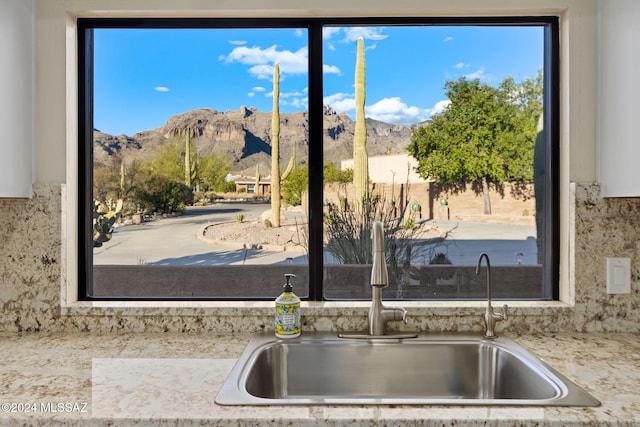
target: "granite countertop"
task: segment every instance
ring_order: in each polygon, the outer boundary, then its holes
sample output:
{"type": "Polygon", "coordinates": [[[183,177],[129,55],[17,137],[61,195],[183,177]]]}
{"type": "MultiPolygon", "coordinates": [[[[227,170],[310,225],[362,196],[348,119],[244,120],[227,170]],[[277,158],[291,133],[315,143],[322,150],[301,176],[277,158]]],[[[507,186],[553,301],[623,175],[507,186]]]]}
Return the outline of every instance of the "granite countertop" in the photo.
{"type": "Polygon", "coordinates": [[[288,425],[303,426],[320,425],[351,426],[355,425],[486,426],[537,425],[541,426],[602,425],[640,426],[640,334],[562,334],[510,337],[592,394],[603,403],[597,408],[433,406],[305,406],[275,407],[219,406],[213,402],[220,387],[250,339],[251,334],[179,333],[100,334],[86,333],[52,334],[0,334],[1,379],[2,383],[0,425],[79,425],[84,426],[139,425],[288,425]]]}

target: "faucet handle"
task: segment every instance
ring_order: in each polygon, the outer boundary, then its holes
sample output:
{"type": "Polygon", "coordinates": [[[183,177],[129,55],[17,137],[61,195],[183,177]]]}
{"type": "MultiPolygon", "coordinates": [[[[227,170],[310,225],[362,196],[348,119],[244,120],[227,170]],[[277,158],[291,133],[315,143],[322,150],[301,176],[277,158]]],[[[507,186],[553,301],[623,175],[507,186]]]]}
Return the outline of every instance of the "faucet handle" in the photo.
{"type": "Polygon", "coordinates": [[[500,311],[500,309],[494,310],[489,302],[486,309],[485,316],[485,325],[486,327],[484,337],[492,339],[497,337],[494,330],[496,324],[500,321],[508,319],[508,307],[505,303],[500,311]]]}
{"type": "Polygon", "coordinates": [[[391,314],[391,316],[387,318],[387,320],[394,321],[401,321],[407,324],[407,310],[403,307],[396,306],[390,307],[384,307],[383,305],[383,309],[389,310],[391,314]]]}
{"type": "Polygon", "coordinates": [[[508,318],[508,305],[504,304],[502,308],[503,309],[496,309],[492,314],[494,321],[496,322],[509,319],[508,318]]]}
{"type": "Polygon", "coordinates": [[[403,307],[397,307],[401,310],[402,314],[402,318],[401,321],[405,324],[409,323],[408,322],[407,317],[407,310],[403,307]]]}

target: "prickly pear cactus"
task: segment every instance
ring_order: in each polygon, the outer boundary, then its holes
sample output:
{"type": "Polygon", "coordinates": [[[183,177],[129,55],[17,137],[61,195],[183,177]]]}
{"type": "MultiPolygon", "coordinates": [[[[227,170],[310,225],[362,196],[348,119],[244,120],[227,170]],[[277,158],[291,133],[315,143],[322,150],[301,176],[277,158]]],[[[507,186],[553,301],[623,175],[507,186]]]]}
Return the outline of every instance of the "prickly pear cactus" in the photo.
{"type": "Polygon", "coordinates": [[[106,205],[94,200],[93,223],[93,237],[94,247],[100,247],[104,243],[111,240],[113,227],[123,207],[123,200],[119,199],[116,203],[115,207],[111,208],[106,205]]]}

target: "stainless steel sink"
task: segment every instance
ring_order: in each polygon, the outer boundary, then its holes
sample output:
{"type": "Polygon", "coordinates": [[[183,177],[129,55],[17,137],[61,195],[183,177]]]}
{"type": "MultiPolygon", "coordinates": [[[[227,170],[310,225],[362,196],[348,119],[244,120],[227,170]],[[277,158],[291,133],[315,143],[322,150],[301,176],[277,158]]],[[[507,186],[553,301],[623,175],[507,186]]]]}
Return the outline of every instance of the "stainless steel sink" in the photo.
{"type": "Polygon", "coordinates": [[[254,336],[226,381],[216,399],[217,404],[228,405],[405,404],[506,405],[566,406],[598,406],[600,402],[514,342],[504,337],[491,340],[473,336],[423,334],[413,339],[356,340],[342,339],[331,333],[306,334],[299,338],[281,341],[270,334],[261,334],[254,336]]]}

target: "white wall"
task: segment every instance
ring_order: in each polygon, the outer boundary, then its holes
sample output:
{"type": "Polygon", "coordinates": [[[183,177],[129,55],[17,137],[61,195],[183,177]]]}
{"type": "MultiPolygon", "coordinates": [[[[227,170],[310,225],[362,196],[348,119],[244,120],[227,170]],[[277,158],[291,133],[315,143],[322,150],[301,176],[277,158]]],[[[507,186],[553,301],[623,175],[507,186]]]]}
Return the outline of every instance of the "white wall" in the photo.
{"type": "Polygon", "coordinates": [[[0,197],[31,197],[33,177],[34,112],[34,70],[35,66],[34,5],[33,0],[0,0],[0,128],[2,137],[0,139],[0,197]]]}
{"type": "Polygon", "coordinates": [[[599,91],[599,134],[598,179],[601,184],[602,196],[621,197],[640,196],[640,175],[639,171],[640,151],[640,134],[638,128],[638,118],[640,110],[640,84],[638,80],[640,65],[640,0],[599,0],[600,17],[599,34],[599,64],[600,68],[599,91]]]}
{"type": "MultiPolygon", "coordinates": [[[[418,164],[417,160],[408,154],[398,154],[393,155],[369,156],[369,179],[375,183],[397,184],[412,183],[423,183],[427,181],[419,176],[416,170],[418,164]]],[[[354,163],[353,159],[341,160],[341,170],[353,169],[354,163]]]]}

